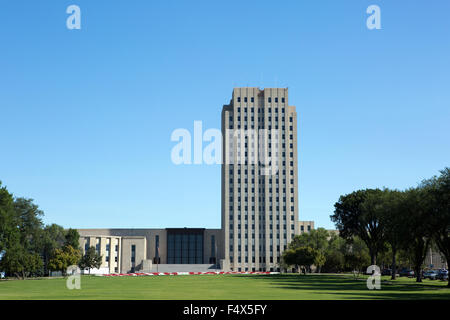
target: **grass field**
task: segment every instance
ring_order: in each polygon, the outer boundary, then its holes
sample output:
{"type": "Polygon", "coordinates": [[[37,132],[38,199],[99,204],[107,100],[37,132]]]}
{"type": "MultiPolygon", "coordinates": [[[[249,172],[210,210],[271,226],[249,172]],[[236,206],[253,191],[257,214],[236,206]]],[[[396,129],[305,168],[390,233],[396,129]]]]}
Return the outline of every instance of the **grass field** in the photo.
{"type": "Polygon", "coordinates": [[[426,280],[421,284],[415,284],[414,279],[400,278],[394,282],[388,281],[389,277],[382,277],[381,290],[368,290],[364,279],[356,280],[350,275],[307,275],[288,274],[284,275],[206,275],[182,276],[107,277],[82,276],[80,290],[67,290],[64,279],[10,280],[0,281],[0,300],[9,299],[160,299],[164,300],[193,299],[216,299],[220,300],[247,299],[280,299],[284,300],[303,299],[450,299],[450,289],[446,287],[446,282],[426,280]]]}

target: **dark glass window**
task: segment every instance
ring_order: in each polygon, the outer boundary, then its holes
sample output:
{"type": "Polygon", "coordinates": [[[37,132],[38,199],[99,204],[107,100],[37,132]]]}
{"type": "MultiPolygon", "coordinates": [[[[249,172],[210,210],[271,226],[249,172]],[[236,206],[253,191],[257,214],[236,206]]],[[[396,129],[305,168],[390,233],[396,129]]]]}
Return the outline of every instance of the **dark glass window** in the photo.
{"type": "Polygon", "coordinates": [[[137,246],[133,245],[131,247],[131,262],[135,262],[136,251],[136,247],[137,246]]]}
{"type": "Polygon", "coordinates": [[[216,248],[215,235],[211,235],[211,252],[210,263],[216,263],[216,248]]]}
{"type": "Polygon", "coordinates": [[[155,254],[154,263],[160,263],[160,259],[159,244],[159,235],[155,235],[155,254]]]}
{"type": "Polygon", "coordinates": [[[203,229],[185,229],[168,229],[167,244],[167,260],[169,264],[203,264],[203,229]]]}

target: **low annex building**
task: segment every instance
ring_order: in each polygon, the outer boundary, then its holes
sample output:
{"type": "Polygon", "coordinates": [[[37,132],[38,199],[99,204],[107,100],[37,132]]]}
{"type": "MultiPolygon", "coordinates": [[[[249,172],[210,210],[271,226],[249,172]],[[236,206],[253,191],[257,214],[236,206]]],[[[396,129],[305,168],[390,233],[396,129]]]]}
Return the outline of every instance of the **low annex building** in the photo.
{"type": "Polygon", "coordinates": [[[91,273],[98,273],[102,274],[111,273],[149,272],[200,271],[206,271],[214,269],[224,269],[223,260],[222,233],[222,229],[186,228],[168,228],[164,229],[79,229],[81,250],[84,254],[89,247],[95,247],[97,251],[102,257],[102,266],[98,269],[91,269],[91,273]]]}

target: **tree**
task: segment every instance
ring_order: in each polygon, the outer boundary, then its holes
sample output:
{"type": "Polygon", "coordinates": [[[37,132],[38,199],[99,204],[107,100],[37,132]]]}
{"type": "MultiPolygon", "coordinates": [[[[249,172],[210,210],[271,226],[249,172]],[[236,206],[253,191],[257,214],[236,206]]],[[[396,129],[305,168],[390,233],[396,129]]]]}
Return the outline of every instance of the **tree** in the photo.
{"type": "Polygon", "coordinates": [[[413,263],[413,262],[409,253],[409,252],[402,247],[398,250],[397,262],[399,263],[397,263],[399,267],[403,267],[408,269],[412,269],[413,263]]]}
{"type": "Polygon", "coordinates": [[[40,210],[36,204],[34,204],[32,199],[20,198],[16,198],[13,205],[17,224],[20,235],[20,242],[23,247],[27,250],[37,253],[39,252],[42,244],[41,242],[42,230],[43,225],[41,217],[43,216],[43,212],[40,210]]]}
{"type": "Polygon", "coordinates": [[[53,270],[65,270],[67,266],[78,263],[80,256],[78,249],[79,245],[79,235],[77,231],[73,229],[65,230],[61,227],[55,224],[44,227],[42,221],[43,212],[34,204],[32,199],[20,198],[14,198],[5,187],[2,187],[0,182],[0,267],[9,274],[24,278],[33,273],[46,274],[48,270],[50,259],[53,258],[52,266],[53,270]]]}
{"type": "Polygon", "coordinates": [[[378,211],[378,207],[380,204],[380,200],[385,190],[375,189],[366,189],[357,191],[340,197],[339,200],[335,205],[334,215],[331,216],[331,220],[335,223],[339,231],[341,237],[351,240],[353,236],[357,236],[365,242],[369,250],[372,265],[376,265],[376,258],[378,253],[385,249],[385,243],[384,226],[382,222],[381,217],[377,215],[378,211]]]}
{"type": "Polygon", "coordinates": [[[309,247],[314,249],[318,252],[316,257],[317,261],[313,263],[317,268],[317,272],[320,272],[321,268],[324,264],[326,259],[325,252],[328,246],[328,241],[329,233],[326,229],[322,228],[317,228],[319,229],[314,229],[307,233],[304,233],[295,237],[288,246],[293,249],[303,247],[309,247]]]}
{"type": "MultiPolygon", "coordinates": [[[[441,175],[422,182],[421,187],[428,195],[427,199],[430,201],[429,210],[427,217],[428,221],[429,233],[439,250],[448,262],[450,263],[450,168],[446,167],[444,170],[440,171],[441,175]]],[[[450,277],[447,284],[450,288],[450,277]]]]}
{"type": "Polygon", "coordinates": [[[392,267],[391,277],[392,281],[396,279],[397,267],[397,263],[396,258],[399,250],[404,244],[408,230],[407,226],[404,222],[407,218],[407,211],[405,211],[403,203],[406,201],[404,193],[396,190],[386,190],[378,214],[383,222],[385,234],[385,239],[389,246],[391,257],[391,269],[392,267]]]}
{"type": "Polygon", "coordinates": [[[314,264],[316,258],[319,253],[318,251],[310,247],[297,247],[299,248],[288,249],[283,252],[282,258],[282,262],[286,267],[294,265],[297,269],[299,267],[305,270],[310,270],[311,265],[314,264]]]}
{"type": "Polygon", "coordinates": [[[323,228],[319,228],[317,229],[312,229],[310,232],[295,236],[291,242],[289,246],[293,248],[296,247],[308,246],[317,250],[325,251],[328,245],[329,232],[323,228]]]}
{"type": "Polygon", "coordinates": [[[320,251],[316,250],[313,263],[316,267],[317,268],[317,272],[320,273],[322,267],[325,263],[326,262],[326,258],[325,254],[320,251]]]}
{"type": "Polygon", "coordinates": [[[413,264],[417,282],[422,282],[421,270],[430,245],[431,239],[429,223],[429,215],[426,213],[430,212],[430,207],[429,194],[420,188],[412,188],[405,191],[405,201],[403,201],[403,209],[407,218],[403,222],[408,231],[404,236],[403,248],[410,257],[413,264]]]}
{"type": "Polygon", "coordinates": [[[89,268],[89,274],[91,268],[100,268],[102,261],[102,255],[98,254],[94,247],[90,246],[92,247],[89,247],[85,254],[81,259],[79,265],[80,268],[83,269],[89,268]]]}
{"type": "Polygon", "coordinates": [[[0,264],[2,269],[9,274],[14,275],[19,278],[25,279],[29,275],[33,273],[38,272],[42,267],[42,260],[38,253],[30,253],[22,246],[17,242],[13,246],[8,248],[3,256],[0,264]]]}
{"type": "Polygon", "coordinates": [[[63,247],[62,249],[54,249],[51,259],[49,261],[48,266],[49,270],[57,271],[61,271],[65,275],[68,267],[72,265],[76,265],[79,263],[81,256],[80,251],[68,245],[63,247]]]}
{"type": "Polygon", "coordinates": [[[350,240],[352,243],[348,244],[347,251],[345,255],[345,263],[348,268],[354,272],[355,276],[358,276],[368,266],[371,261],[370,254],[369,256],[369,251],[364,241],[357,237],[355,237],[350,240]]]}
{"type": "Polygon", "coordinates": [[[12,240],[18,240],[14,236],[18,231],[14,219],[13,196],[9,193],[5,186],[3,188],[0,180],[0,253],[4,253],[7,248],[9,244],[12,240]]]}
{"type": "Polygon", "coordinates": [[[41,253],[44,261],[44,274],[48,274],[48,264],[51,257],[55,249],[60,249],[64,244],[66,240],[65,237],[65,232],[64,228],[56,224],[51,224],[53,225],[48,225],[43,229],[42,234],[42,244],[41,253]]]}
{"type": "Polygon", "coordinates": [[[14,199],[5,188],[0,188],[0,251],[2,255],[0,263],[0,267],[9,274],[24,279],[31,273],[37,273],[42,267],[42,260],[39,254],[40,235],[42,224],[40,217],[42,213],[37,206],[33,204],[31,199],[18,198],[14,199]]]}
{"type": "Polygon", "coordinates": [[[328,241],[327,249],[325,251],[325,262],[322,268],[323,272],[339,272],[345,270],[345,257],[347,245],[343,238],[335,234],[331,234],[330,238],[328,241]]]}
{"type": "Polygon", "coordinates": [[[69,228],[71,229],[68,229],[65,235],[65,246],[69,245],[73,247],[78,249],[80,247],[79,242],[80,235],[79,234],[77,230],[75,229],[69,228]]]}

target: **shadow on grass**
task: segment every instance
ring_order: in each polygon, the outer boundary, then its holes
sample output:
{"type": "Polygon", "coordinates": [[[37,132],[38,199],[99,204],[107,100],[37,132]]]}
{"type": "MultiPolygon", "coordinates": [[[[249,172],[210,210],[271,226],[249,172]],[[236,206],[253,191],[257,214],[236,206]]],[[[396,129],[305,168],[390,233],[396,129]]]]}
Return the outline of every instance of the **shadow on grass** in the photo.
{"type": "Polygon", "coordinates": [[[263,276],[245,275],[236,275],[233,277],[242,277],[256,281],[264,281],[277,288],[289,290],[297,290],[312,291],[314,294],[333,295],[338,299],[346,298],[351,299],[370,299],[374,300],[383,299],[450,299],[450,289],[444,285],[424,283],[405,282],[401,280],[391,281],[382,279],[381,286],[381,290],[368,290],[365,278],[354,279],[351,275],[342,275],[312,274],[305,275],[295,274],[282,274],[280,275],[267,275],[263,276]]]}

